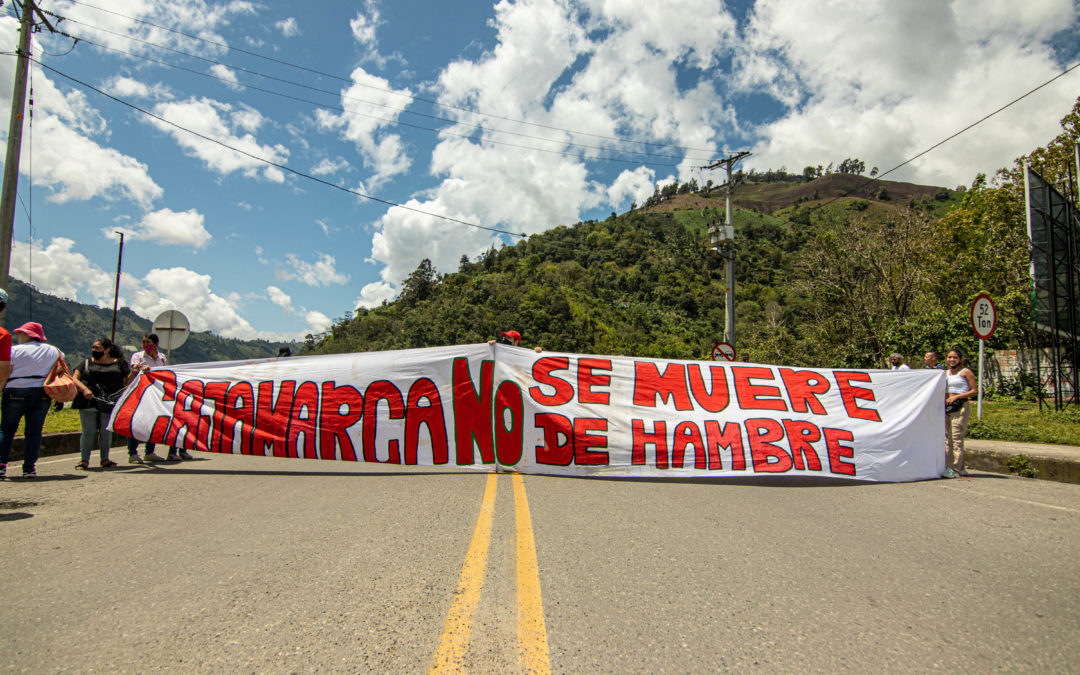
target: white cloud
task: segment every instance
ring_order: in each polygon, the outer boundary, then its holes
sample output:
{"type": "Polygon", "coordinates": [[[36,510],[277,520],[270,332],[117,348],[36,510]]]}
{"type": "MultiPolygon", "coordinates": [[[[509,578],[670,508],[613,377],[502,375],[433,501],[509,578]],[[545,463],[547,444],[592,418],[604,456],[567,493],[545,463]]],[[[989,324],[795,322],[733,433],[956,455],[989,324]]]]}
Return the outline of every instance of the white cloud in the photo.
{"type": "Polygon", "coordinates": [[[345,111],[338,116],[325,110],[316,110],[316,119],[323,129],[339,129],[342,137],[355,144],[364,161],[364,165],[375,171],[365,183],[371,189],[375,189],[395,176],[406,172],[411,167],[411,161],[398,134],[384,134],[385,129],[394,127],[402,109],[409,103],[410,89],[394,90],[386,79],[369,74],[362,68],[356,68],[352,74],[353,85],[342,91],[342,106],[345,111]]]}
{"type": "Polygon", "coordinates": [[[324,176],[336,174],[343,172],[351,168],[349,163],[343,157],[337,157],[336,159],[324,158],[319,161],[311,170],[312,174],[318,176],[324,176]]]}
{"type": "Polygon", "coordinates": [[[226,66],[219,64],[215,64],[210,67],[210,74],[222,81],[231,89],[235,91],[239,91],[243,89],[239,82],[238,78],[235,72],[226,66]]]}
{"type": "Polygon", "coordinates": [[[268,286],[267,289],[268,295],[272,303],[280,307],[288,313],[292,312],[292,298],[276,286],[268,286]]]}
{"type": "Polygon", "coordinates": [[[305,320],[311,328],[311,333],[316,334],[320,334],[326,332],[333,324],[333,319],[321,312],[314,310],[310,310],[304,313],[305,320]]]}
{"type": "Polygon", "coordinates": [[[381,305],[385,301],[389,301],[397,294],[397,290],[393,286],[382,281],[368,283],[362,288],[360,297],[354,303],[357,308],[361,307],[370,308],[381,305]]]}
{"type": "Polygon", "coordinates": [[[294,37],[300,34],[300,32],[297,21],[294,17],[289,17],[289,18],[276,22],[275,27],[286,37],[294,37]]]}
{"type": "Polygon", "coordinates": [[[321,286],[340,285],[345,283],[349,280],[349,276],[341,273],[335,267],[336,262],[334,256],[326,254],[319,254],[319,258],[313,263],[304,261],[294,254],[286,254],[287,262],[293,271],[285,273],[285,278],[298,280],[305,284],[317,287],[321,286]]]}
{"type": "MultiPolygon", "coordinates": [[[[1071,0],[1026,3],[922,0],[908,3],[856,0],[814,5],[758,0],[748,31],[740,87],[774,92],[791,108],[780,118],[757,129],[760,138],[748,166],[799,169],[856,156],[885,170],[910,158],[1062,71],[1044,40],[1078,16],[1071,0]]],[[[893,179],[948,185],[967,182],[979,171],[990,172],[1049,140],[1036,134],[1061,116],[1062,108],[1049,102],[1075,100],[1075,85],[1064,78],[889,177],[893,179]]]]}
{"type": "MultiPolygon", "coordinates": [[[[187,246],[197,249],[205,248],[212,238],[204,225],[204,216],[193,208],[183,212],[177,212],[164,208],[144,215],[142,219],[136,226],[129,228],[118,228],[133,239],[143,239],[164,244],[173,244],[187,246]]],[[[104,228],[102,233],[111,238],[116,228],[104,228]]]]}
{"type": "Polygon", "coordinates": [[[252,109],[244,107],[238,110],[229,104],[204,98],[162,103],[155,106],[155,112],[165,119],[183,128],[220,143],[216,143],[155,119],[150,120],[153,125],[172,136],[187,153],[203,161],[209,169],[225,175],[239,170],[247,177],[255,177],[260,174],[270,182],[280,183],[285,180],[281,170],[267,164],[259,159],[284,164],[288,157],[288,150],[280,144],[260,144],[250,131],[261,122],[261,115],[252,109]]]}
{"type": "Polygon", "coordinates": [[[655,177],[654,171],[646,167],[638,167],[633,170],[624,170],[607,189],[608,200],[613,206],[621,207],[629,200],[641,205],[653,194],[655,187],[654,181],[655,177]]]}

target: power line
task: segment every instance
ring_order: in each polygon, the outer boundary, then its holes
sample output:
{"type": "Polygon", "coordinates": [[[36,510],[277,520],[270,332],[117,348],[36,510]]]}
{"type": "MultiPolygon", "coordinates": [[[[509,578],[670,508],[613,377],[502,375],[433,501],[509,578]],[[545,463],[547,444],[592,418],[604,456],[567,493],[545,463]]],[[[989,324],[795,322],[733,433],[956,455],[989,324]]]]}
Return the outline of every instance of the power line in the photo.
{"type": "MultiPolygon", "coordinates": [[[[412,101],[426,103],[437,107],[544,129],[605,140],[686,151],[713,153],[713,149],[697,148],[686,146],[665,144],[648,141],[622,138],[573,130],[486,112],[440,102],[436,100],[395,92],[388,92],[407,98],[412,101]]],[[[187,38],[311,73],[385,93],[388,91],[364,83],[356,82],[349,78],[311,68],[191,34],[76,0],[69,0],[73,4],[101,11],[145,25],[179,35],[187,38]]],[[[54,16],[98,30],[109,31],[78,20],[49,13],[54,16]]],[[[117,34],[130,39],[143,41],[126,35],[117,34]]],[[[147,43],[165,49],[170,48],[147,43]]]]}
{"type": "Polygon", "coordinates": [[[81,86],[170,126],[260,162],[312,181],[385,205],[483,230],[524,238],[527,234],[512,232],[505,229],[486,226],[427,211],[363,193],[299,171],[284,164],[263,158],[182,126],[124,100],[114,96],[85,82],[47,65],[31,57],[30,60],[45,69],[81,86]]]}
{"type": "MultiPolygon", "coordinates": [[[[233,85],[356,117],[363,117],[380,121],[396,126],[401,126],[468,139],[473,135],[454,132],[447,128],[437,129],[351,110],[339,106],[326,104],[250,84],[235,81],[209,73],[143,55],[139,55],[58,30],[57,34],[70,38],[76,42],[84,42],[103,49],[221,82],[227,85],[233,85]]],[[[388,105],[347,96],[334,92],[223,63],[207,58],[162,46],[161,48],[200,60],[321,93],[378,107],[446,122],[453,126],[466,126],[493,133],[497,133],[603,152],[613,152],[644,157],[676,158],[669,155],[658,155],[584,145],[562,140],[545,138],[494,129],[404,109],[394,108],[388,105]]],[[[505,146],[573,157],[580,157],[582,153],[559,150],[554,150],[510,143],[486,137],[486,142],[505,146]]],[[[638,165],[645,163],[657,166],[676,167],[680,165],[646,160],[633,160],[599,156],[590,159],[594,161],[614,162],[638,165]]],[[[137,38],[129,38],[139,42],[146,42],[137,38]]]]}

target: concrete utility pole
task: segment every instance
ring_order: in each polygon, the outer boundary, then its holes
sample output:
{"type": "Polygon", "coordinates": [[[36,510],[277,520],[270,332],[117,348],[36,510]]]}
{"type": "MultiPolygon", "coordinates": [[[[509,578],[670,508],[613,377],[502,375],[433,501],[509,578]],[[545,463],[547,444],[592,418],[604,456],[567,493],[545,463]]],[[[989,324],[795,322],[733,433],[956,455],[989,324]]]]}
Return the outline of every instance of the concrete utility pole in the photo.
{"type": "Polygon", "coordinates": [[[711,245],[725,258],[726,313],[724,341],[736,348],[735,316],[734,237],[732,195],[734,186],[732,168],[735,163],[751,154],[748,150],[731,154],[725,159],[717,160],[710,165],[702,168],[711,170],[724,165],[727,174],[726,191],[726,219],[723,227],[710,227],[710,235],[711,245]]]}
{"type": "Polygon", "coordinates": [[[13,229],[13,225],[20,159],[23,118],[26,97],[30,39],[33,25],[32,17],[34,8],[33,0],[24,0],[23,4],[9,127],[3,178],[0,187],[0,273],[0,286],[6,291],[8,287],[13,229]]]}

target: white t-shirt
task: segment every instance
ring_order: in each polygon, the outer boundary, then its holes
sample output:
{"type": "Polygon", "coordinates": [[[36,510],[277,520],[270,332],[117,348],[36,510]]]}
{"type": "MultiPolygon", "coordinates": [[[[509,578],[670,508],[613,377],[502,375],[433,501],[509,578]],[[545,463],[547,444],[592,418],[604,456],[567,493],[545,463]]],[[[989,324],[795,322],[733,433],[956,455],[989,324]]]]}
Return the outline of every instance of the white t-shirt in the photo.
{"type": "Polygon", "coordinates": [[[158,367],[166,365],[166,358],[159,350],[157,353],[157,358],[150,357],[145,351],[141,351],[132,355],[130,363],[132,370],[139,368],[144,365],[152,367],[158,367]]]}
{"type": "Polygon", "coordinates": [[[13,346],[11,358],[12,370],[6,386],[10,388],[25,388],[40,387],[44,385],[45,380],[58,358],[63,357],[63,353],[57,347],[36,341],[30,341],[25,343],[13,346]]]}

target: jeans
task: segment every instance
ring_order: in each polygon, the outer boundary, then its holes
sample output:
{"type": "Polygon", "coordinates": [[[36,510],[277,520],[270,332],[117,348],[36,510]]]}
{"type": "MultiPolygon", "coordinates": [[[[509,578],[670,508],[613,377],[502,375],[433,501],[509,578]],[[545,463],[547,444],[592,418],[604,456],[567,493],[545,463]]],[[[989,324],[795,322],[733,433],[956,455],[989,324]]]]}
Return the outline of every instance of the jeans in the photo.
{"type": "Polygon", "coordinates": [[[101,462],[103,463],[109,460],[109,451],[112,440],[112,432],[106,427],[111,413],[102,413],[93,408],[79,410],[82,429],[80,440],[81,460],[88,463],[95,441],[98,441],[101,462]]]}
{"type": "MultiPolygon", "coordinates": [[[[138,446],[140,441],[129,437],[127,443],[127,448],[129,455],[138,455],[138,446]]],[[[148,454],[152,453],[155,447],[154,443],[147,442],[145,448],[145,453],[148,454]]]]}
{"type": "Polygon", "coordinates": [[[25,416],[23,463],[23,473],[33,472],[40,452],[44,422],[52,401],[44,392],[42,387],[30,388],[5,388],[0,399],[0,464],[7,464],[10,457],[10,451],[20,420],[25,416]]]}

